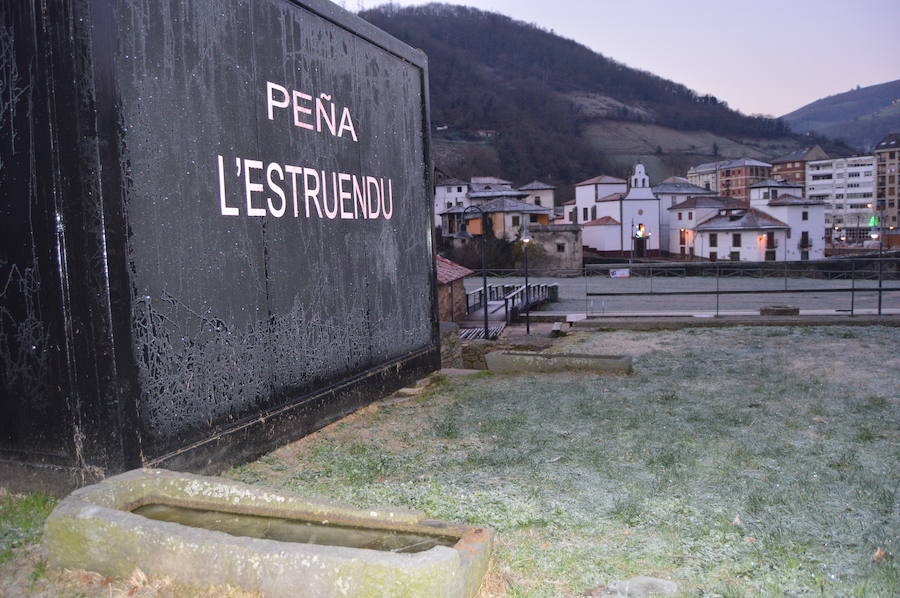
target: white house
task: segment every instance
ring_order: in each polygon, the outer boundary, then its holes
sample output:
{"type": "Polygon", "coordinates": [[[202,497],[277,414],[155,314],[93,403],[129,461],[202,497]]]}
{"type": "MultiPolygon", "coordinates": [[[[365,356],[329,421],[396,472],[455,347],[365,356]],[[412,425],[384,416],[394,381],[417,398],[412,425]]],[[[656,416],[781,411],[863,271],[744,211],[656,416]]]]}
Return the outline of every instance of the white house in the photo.
{"type": "Polygon", "coordinates": [[[787,235],[789,228],[787,224],[756,208],[739,207],[720,209],[717,214],[695,225],[693,243],[695,254],[713,261],[719,260],[740,261],[767,261],[784,260],[787,235]]]}
{"type": "Polygon", "coordinates": [[[715,192],[691,183],[685,178],[672,176],[653,187],[653,192],[659,200],[659,232],[661,251],[665,253],[679,253],[680,247],[672,242],[673,238],[677,241],[678,235],[673,236],[673,231],[677,233],[683,226],[679,225],[675,226],[670,220],[676,216],[675,212],[670,212],[669,208],[683,202],[691,197],[700,196],[716,196],[715,192]]]}
{"type": "Polygon", "coordinates": [[[524,192],[529,195],[521,200],[527,203],[541,207],[554,208],[555,204],[555,186],[536,180],[518,188],[519,192],[524,192]]]}
{"type": "Polygon", "coordinates": [[[448,179],[441,182],[435,186],[434,199],[434,213],[435,227],[441,227],[441,213],[453,207],[470,205],[466,196],[469,189],[469,183],[458,179],[448,179]]]}
{"type": "Polygon", "coordinates": [[[583,223],[598,218],[597,204],[602,199],[617,193],[625,193],[627,189],[627,181],[607,175],[601,175],[576,184],[575,191],[575,199],[565,203],[564,223],[583,223]]]}
{"type": "Polygon", "coordinates": [[[803,197],[803,186],[780,180],[770,179],[750,186],[750,206],[763,211],[790,226],[786,235],[785,250],[778,255],[790,261],[797,260],[823,259],[826,239],[825,226],[825,218],[826,202],[803,197]]]}
{"type": "Polygon", "coordinates": [[[670,225],[667,240],[669,254],[690,258],[701,255],[697,252],[696,234],[695,229],[698,224],[715,216],[720,210],[744,207],[742,203],[737,200],[727,197],[704,195],[697,195],[689,197],[683,201],[672,206],[666,210],[670,225]]]}

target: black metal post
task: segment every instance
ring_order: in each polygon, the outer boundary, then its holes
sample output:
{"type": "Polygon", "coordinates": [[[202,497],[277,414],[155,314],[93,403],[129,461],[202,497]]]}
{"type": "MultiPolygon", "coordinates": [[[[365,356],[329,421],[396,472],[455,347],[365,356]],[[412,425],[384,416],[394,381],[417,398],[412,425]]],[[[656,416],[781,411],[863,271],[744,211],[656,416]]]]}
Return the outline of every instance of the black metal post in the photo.
{"type": "Polygon", "coordinates": [[[884,225],[884,209],[886,200],[882,199],[879,208],[879,246],[878,269],[878,286],[877,309],[877,313],[880,317],[882,314],[882,294],[883,272],[883,257],[884,235],[885,228],[884,225]]]}
{"type": "Polygon", "coordinates": [[[530,294],[528,274],[528,250],[529,242],[524,242],[524,259],[525,281],[525,310],[526,330],[526,334],[530,336],[530,294]]]}
{"type": "Polygon", "coordinates": [[[720,303],[719,286],[720,281],[719,280],[720,273],[719,272],[719,267],[717,264],[716,269],[716,317],[719,317],[719,307],[720,303]]]}
{"type": "Polygon", "coordinates": [[[481,223],[482,227],[481,236],[481,263],[483,283],[483,296],[484,324],[484,339],[489,341],[488,308],[488,292],[486,266],[486,243],[485,239],[486,233],[486,229],[484,221],[484,212],[478,208],[481,215],[481,223]]]}

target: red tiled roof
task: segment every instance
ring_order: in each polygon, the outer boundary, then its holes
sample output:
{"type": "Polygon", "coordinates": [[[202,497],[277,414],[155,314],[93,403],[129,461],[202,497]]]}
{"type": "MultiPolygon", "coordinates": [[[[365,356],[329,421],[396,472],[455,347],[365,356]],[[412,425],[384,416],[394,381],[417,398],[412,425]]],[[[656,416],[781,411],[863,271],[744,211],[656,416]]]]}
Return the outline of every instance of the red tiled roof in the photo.
{"type": "Polygon", "coordinates": [[[605,216],[589,221],[583,224],[583,226],[589,226],[612,225],[617,225],[620,223],[613,218],[608,216],[605,216]]]}
{"type": "Polygon", "coordinates": [[[439,284],[448,284],[454,281],[466,277],[474,272],[439,255],[436,258],[436,263],[437,279],[439,284]]]}
{"type": "Polygon", "coordinates": [[[615,193],[596,199],[595,202],[618,201],[622,199],[627,195],[625,193],[615,193]]]}
{"type": "Polygon", "coordinates": [[[601,175],[576,184],[576,186],[590,185],[595,184],[616,184],[614,183],[623,184],[627,182],[625,180],[614,177],[607,175],[601,175]]]}

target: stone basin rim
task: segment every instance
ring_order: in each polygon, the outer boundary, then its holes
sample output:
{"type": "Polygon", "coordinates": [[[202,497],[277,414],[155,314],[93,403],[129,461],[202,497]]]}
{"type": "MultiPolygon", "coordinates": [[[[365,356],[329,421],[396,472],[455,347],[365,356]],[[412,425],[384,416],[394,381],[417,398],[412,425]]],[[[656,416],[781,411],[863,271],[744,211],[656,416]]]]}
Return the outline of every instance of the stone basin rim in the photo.
{"type": "Polygon", "coordinates": [[[494,536],[491,529],[429,519],[424,512],[401,508],[379,507],[368,509],[224,479],[158,470],[134,470],[75,491],[60,502],[46,521],[44,538],[51,566],[91,570],[112,576],[128,576],[137,566],[149,575],[163,575],[185,585],[232,585],[273,598],[315,598],[340,595],[361,598],[380,595],[398,595],[434,598],[470,598],[476,595],[487,567],[494,536]],[[387,532],[408,532],[449,537],[453,545],[439,545],[417,552],[398,552],[388,549],[260,538],[151,518],[130,511],[142,504],[161,503],[230,513],[269,516],[377,529],[387,532]]]}

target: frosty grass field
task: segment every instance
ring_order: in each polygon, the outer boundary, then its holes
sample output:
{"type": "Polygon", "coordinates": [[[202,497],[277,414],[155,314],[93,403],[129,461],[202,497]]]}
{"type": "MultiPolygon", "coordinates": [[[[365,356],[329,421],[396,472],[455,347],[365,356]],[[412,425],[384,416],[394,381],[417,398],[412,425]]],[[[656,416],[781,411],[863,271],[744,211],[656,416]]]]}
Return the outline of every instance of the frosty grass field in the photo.
{"type": "MultiPolygon", "coordinates": [[[[673,579],[684,596],[900,596],[900,500],[900,397],[900,335],[896,328],[878,327],[702,329],[661,332],[578,333],[562,340],[553,350],[634,355],[635,374],[608,378],[585,373],[509,376],[433,377],[429,389],[410,401],[373,406],[225,475],[237,479],[345,501],[361,506],[392,504],[422,509],[434,517],[490,526],[498,532],[493,563],[480,597],[572,597],[599,584],[644,575],[673,579]]],[[[35,534],[10,546],[10,532],[3,531],[5,561],[0,572],[17,571],[0,591],[30,588],[28,595],[108,596],[113,591],[85,575],[45,571],[35,534]]],[[[162,582],[138,581],[139,595],[160,596],[179,592],[162,582]]],[[[129,584],[116,580],[109,585],[124,593],[129,584]]],[[[4,515],[3,530],[20,529],[4,515]]]]}

